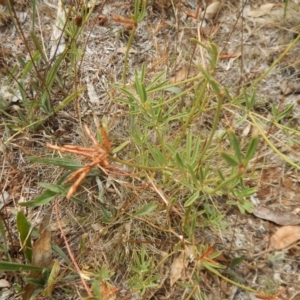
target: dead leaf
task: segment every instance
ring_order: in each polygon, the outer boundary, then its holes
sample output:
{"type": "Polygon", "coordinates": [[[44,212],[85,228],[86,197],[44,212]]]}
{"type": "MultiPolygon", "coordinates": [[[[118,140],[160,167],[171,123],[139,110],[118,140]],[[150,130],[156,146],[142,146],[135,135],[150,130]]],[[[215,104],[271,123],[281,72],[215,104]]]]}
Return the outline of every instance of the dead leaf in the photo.
{"type": "Polygon", "coordinates": [[[284,95],[295,94],[299,94],[300,92],[300,85],[298,81],[296,80],[284,80],[280,86],[281,91],[284,95]]]}
{"type": "MultiPolygon", "coordinates": [[[[39,232],[40,236],[38,240],[34,244],[33,248],[32,261],[32,265],[47,268],[51,267],[52,261],[51,237],[51,231],[50,224],[52,212],[52,206],[46,213],[39,227],[39,232]]],[[[36,288],[36,285],[28,283],[25,287],[22,297],[23,300],[29,300],[36,288]]],[[[31,278],[35,278],[42,279],[42,271],[31,271],[28,277],[31,278]]]]}
{"type": "Polygon", "coordinates": [[[300,224],[300,216],[294,214],[290,212],[279,211],[277,210],[273,210],[269,208],[260,206],[253,209],[253,213],[256,217],[271,221],[279,225],[295,225],[300,224]]]}
{"type": "Polygon", "coordinates": [[[119,290],[119,288],[115,288],[115,287],[107,283],[102,281],[101,284],[102,299],[113,300],[117,299],[116,298],[116,294],[119,290]]]}
{"type": "Polygon", "coordinates": [[[179,69],[181,70],[174,75],[176,76],[173,76],[170,80],[170,84],[171,84],[182,81],[186,79],[188,74],[188,70],[185,68],[181,68],[183,69],[179,69]]]}
{"type": "MultiPolygon", "coordinates": [[[[121,47],[117,49],[117,53],[120,53],[125,54],[127,50],[127,47],[121,47]]],[[[137,53],[138,51],[134,49],[130,48],[129,53],[137,53]]]]}
{"type": "Polygon", "coordinates": [[[207,20],[209,20],[213,19],[220,9],[220,2],[218,1],[214,1],[216,2],[212,2],[207,8],[205,12],[204,18],[207,20]]]}
{"type": "Polygon", "coordinates": [[[265,15],[269,13],[275,4],[270,3],[266,3],[268,4],[261,5],[258,9],[249,11],[247,14],[248,17],[258,18],[265,15]]]}
{"type": "Polygon", "coordinates": [[[176,281],[180,279],[182,275],[182,272],[187,265],[186,256],[184,252],[181,252],[178,257],[174,258],[174,259],[171,266],[170,273],[170,286],[172,287],[176,281]]]}
{"type": "Polygon", "coordinates": [[[40,237],[39,238],[35,243],[33,247],[33,254],[32,261],[33,265],[47,268],[51,266],[52,262],[51,238],[51,228],[50,223],[52,211],[50,208],[45,215],[40,225],[39,230],[40,237]]]}
{"type": "Polygon", "coordinates": [[[176,281],[183,277],[184,275],[184,270],[188,265],[188,259],[194,252],[192,251],[196,248],[194,246],[190,245],[189,245],[185,247],[185,251],[183,251],[176,257],[174,259],[171,266],[170,273],[170,286],[172,287],[176,281]]]}
{"type": "Polygon", "coordinates": [[[23,44],[23,43],[22,39],[17,39],[15,42],[15,46],[18,47],[23,44]]]}
{"type": "Polygon", "coordinates": [[[269,249],[272,250],[280,250],[289,246],[294,243],[300,239],[300,226],[284,226],[276,231],[276,232],[270,239],[270,244],[269,249]]]}
{"type": "Polygon", "coordinates": [[[10,13],[2,12],[0,14],[0,27],[5,26],[8,24],[11,19],[11,16],[8,14],[10,13]]]}
{"type": "Polygon", "coordinates": [[[4,279],[0,279],[0,288],[2,288],[11,287],[10,281],[9,283],[8,281],[4,279]]]}
{"type": "MultiPolygon", "coordinates": [[[[228,261],[224,256],[222,253],[218,253],[220,254],[213,259],[219,262],[226,262],[228,261]]],[[[211,256],[217,252],[219,252],[212,247],[210,247],[207,252],[205,256],[209,258],[211,256]]]]}
{"type": "Polygon", "coordinates": [[[252,126],[251,122],[250,124],[249,122],[243,130],[242,135],[244,137],[248,136],[249,132],[250,133],[252,126]]]}
{"type": "Polygon", "coordinates": [[[292,212],[293,215],[295,215],[299,213],[300,211],[300,207],[296,207],[292,212]]]}
{"type": "Polygon", "coordinates": [[[287,177],[288,178],[283,178],[282,183],[285,188],[289,188],[289,189],[293,188],[293,185],[294,183],[291,178],[287,177]]]}
{"type": "Polygon", "coordinates": [[[87,87],[87,91],[89,98],[89,102],[90,100],[91,104],[96,105],[98,102],[99,104],[99,98],[97,94],[96,90],[94,86],[90,81],[89,77],[87,75],[86,79],[87,87]]]}

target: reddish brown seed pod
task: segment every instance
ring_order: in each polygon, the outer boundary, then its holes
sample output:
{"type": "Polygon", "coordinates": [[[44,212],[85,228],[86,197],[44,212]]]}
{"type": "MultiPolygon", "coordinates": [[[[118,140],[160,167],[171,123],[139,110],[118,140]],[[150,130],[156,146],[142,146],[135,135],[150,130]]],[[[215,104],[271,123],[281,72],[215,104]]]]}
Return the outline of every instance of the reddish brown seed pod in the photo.
{"type": "Polygon", "coordinates": [[[77,15],[75,18],[75,24],[77,27],[81,27],[82,25],[82,20],[83,22],[82,17],[83,16],[77,15]]]}

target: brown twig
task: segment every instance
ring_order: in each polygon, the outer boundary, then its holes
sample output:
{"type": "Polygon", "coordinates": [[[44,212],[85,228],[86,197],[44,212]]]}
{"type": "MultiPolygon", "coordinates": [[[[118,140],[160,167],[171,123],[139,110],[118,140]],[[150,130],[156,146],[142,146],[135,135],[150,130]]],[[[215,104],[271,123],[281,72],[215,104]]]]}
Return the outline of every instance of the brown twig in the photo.
{"type": "Polygon", "coordinates": [[[89,297],[93,297],[92,293],[86,282],[82,276],[82,273],[75,259],[72,251],[69,244],[67,239],[64,233],[60,220],[58,210],[58,198],[56,198],[55,201],[55,209],[57,221],[59,228],[65,243],[69,256],[79,275],[85,289],[88,294],[89,297]]]}

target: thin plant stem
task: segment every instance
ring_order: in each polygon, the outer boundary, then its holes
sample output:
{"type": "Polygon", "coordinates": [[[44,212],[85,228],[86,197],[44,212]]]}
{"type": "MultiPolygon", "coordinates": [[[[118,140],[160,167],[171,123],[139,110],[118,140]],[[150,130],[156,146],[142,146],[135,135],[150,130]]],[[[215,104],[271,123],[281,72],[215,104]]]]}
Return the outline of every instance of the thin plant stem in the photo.
{"type": "Polygon", "coordinates": [[[79,275],[85,289],[88,294],[89,297],[93,297],[92,293],[86,282],[82,276],[82,273],[75,259],[72,251],[69,244],[67,239],[65,235],[59,218],[58,205],[58,198],[56,198],[55,201],[55,209],[57,220],[58,225],[63,238],[70,257],[79,275]]]}
{"type": "Polygon", "coordinates": [[[127,75],[128,65],[128,61],[130,49],[132,44],[136,29],[136,26],[134,26],[132,30],[128,41],[127,48],[125,53],[124,64],[123,73],[122,77],[123,85],[124,89],[126,87],[127,75]]]}
{"type": "Polygon", "coordinates": [[[203,157],[205,154],[208,148],[211,144],[213,138],[217,129],[218,124],[220,119],[220,115],[223,102],[223,95],[218,95],[218,101],[217,105],[216,110],[214,121],[211,131],[210,136],[204,147],[204,148],[201,152],[200,156],[198,160],[199,163],[198,163],[200,166],[203,157]]]}

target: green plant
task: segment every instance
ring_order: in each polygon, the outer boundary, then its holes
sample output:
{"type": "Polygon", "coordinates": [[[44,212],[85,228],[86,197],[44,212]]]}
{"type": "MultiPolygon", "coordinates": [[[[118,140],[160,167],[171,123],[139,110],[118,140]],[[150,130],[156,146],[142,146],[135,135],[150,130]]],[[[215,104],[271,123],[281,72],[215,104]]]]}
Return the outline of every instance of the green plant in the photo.
{"type": "Polygon", "coordinates": [[[125,54],[123,72],[122,81],[123,79],[123,87],[127,86],[126,85],[127,72],[128,66],[128,62],[129,52],[132,44],[136,29],[139,23],[144,19],[146,11],[146,0],[134,0],[134,11],[131,17],[132,22],[128,24],[133,24],[129,38],[125,54]]]}
{"type": "Polygon", "coordinates": [[[139,252],[135,251],[133,254],[133,265],[130,265],[129,268],[134,274],[129,280],[129,284],[131,288],[135,291],[139,291],[143,296],[147,290],[158,286],[157,280],[159,279],[159,276],[155,274],[154,262],[153,262],[151,257],[148,256],[145,248],[142,248],[139,252]]]}
{"type": "Polygon", "coordinates": [[[75,107],[78,115],[78,97],[84,89],[81,87],[77,86],[77,81],[78,71],[77,67],[84,54],[84,49],[78,48],[77,44],[84,27],[91,14],[92,10],[88,11],[85,4],[79,7],[80,18],[83,19],[79,27],[74,16],[78,16],[78,12],[73,9],[66,10],[66,20],[64,24],[62,21],[56,24],[60,36],[56,40],[58,44],[56,49],[52,48],[52,57],[49,58],[42,43],[36,34],[34,25],[36,14],[36,0],[32,5],[32,27],[30,38],[26,37],[17,17],[15,9],[8,0],[8,8],[15,25],[30,57],[26,58],[21,55],[17,57],[18,63],[12,70],[7,70],[9,75],[5,83],[13,88],[8,91],[11,99],[14,97],[18,100],[20,108],[13,114],[7,112],[10,103],[1,101],[0,113],[7,117],[8,121],[3,122],[2,125],[16,132],[13,136],[7,136],[7,142],[11,140],[17,135],[27,129],[33,131],[41,127],[46,121],[75,100],[75,107]],[[70,78],[74,78],[69,82],[65,82],[62,77],[62,70],[66,69],[70,78]],[[65,35],[69,40],[68,44],[64,44],[65,35]]]}

